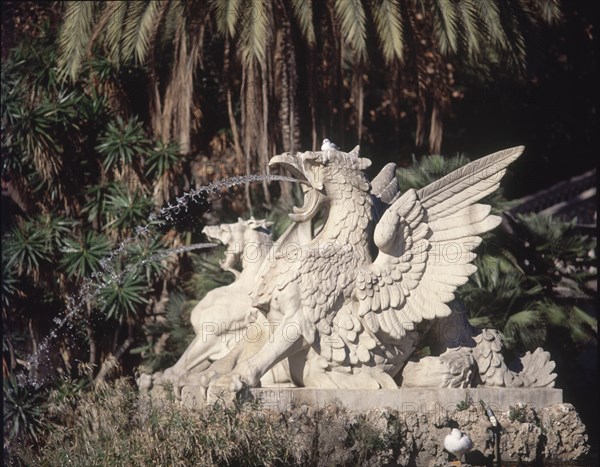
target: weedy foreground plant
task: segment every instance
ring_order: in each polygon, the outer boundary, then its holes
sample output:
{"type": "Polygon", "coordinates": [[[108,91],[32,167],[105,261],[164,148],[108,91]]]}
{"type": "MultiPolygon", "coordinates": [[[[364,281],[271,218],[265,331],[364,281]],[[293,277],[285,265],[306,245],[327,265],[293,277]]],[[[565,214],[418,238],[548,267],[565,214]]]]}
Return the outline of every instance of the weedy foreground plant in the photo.
{"type": "Polygon", "coordinates": [[[43,419],[43,438],[39,444],[19,444],[12,449],[9,465],[31,465],[48,466],[81,465],[97,466],[120,465],[142,466],[155,465],[328,465],[328,461],[350,463],[376,460],[384,447],[386,453],[401,444],[398,436],[399,424],[388,433],[382,433],[365,419],[348,420],[343,411],[324,409],[318,413],[306,414],[300,410],[291,416],[267,410],[255,402],[227,405],[218,404],[198,410],[185,409],[166,391],[166,398],[159,402],[141,397],[130,379],[121,378],[111,383],[102,382],[88,390],[72,392],[72,383],[65,383],[50,393],[43,419]],[[303,447],[298,447],[294,437],[302,434],[305,422],[314,429],[303,447]]]}

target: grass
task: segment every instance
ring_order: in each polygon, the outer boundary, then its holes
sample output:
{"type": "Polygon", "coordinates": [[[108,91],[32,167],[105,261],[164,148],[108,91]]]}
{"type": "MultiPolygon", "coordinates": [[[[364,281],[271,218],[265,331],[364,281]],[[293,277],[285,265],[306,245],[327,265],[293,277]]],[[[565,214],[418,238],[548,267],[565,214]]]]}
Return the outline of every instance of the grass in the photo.
{"type": "Polygon", "coordinates": [[[171,395],[158,402],[147,397],[141,397],[130,379],[122,378],[109,384],[103,383],[94,388],[65,397],[64,392],[57,391],[49,397],[43,421],[43,430],[37,443],[22,443],[11,447],[6,465],[67,466],[175,466],[242,465],[246,466],[269,465],[354,465],[358,462],[379,464],[382,455],[392,454],[392,445],[399,445],[398,430],[382,433],[366,419],[349,420],[343,409],[332,406],[317,410],[304,407],[283,415],[263,408],[259,403],[250,401],[231,406],[215,405],[199,410],[184,408],[171,395]]]}

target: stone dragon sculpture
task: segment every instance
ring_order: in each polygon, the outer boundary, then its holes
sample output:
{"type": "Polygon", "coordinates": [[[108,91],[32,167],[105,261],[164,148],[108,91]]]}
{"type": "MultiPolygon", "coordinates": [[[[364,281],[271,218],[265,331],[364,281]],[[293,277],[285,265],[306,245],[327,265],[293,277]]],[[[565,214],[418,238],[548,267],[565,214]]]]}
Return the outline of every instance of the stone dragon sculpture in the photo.
{"type": "Polygon", "coordinates": [[[262,377],[277,364],[287,360],[291,380],[298,386],[325,388],[395,388],[399,386],[462,387],[476,385],[499,386],[553,386],[556,375],[548,353],[539,349],[521,358],[519,371],[508,368],[502,356],[502,337],[497,331],[473,329],[468,323],[465,311],[455,299],[454,291],[477,269],[472,263],[482,234],[494,229],[502,219],[490,213],[492,207],[477,202],[497,189],[508,165],[518,158],[524,148],[517,147],[498,152],[470,163],[422,189],[399,193],[395,164],[388,164],[371,183],[363,173],[371,164],[371,160],[359,156],[359,147],[348,153],[337,150],[281,154],[271,159],[270,164],[284,167],[304,184],[304,205],[289,215],[295,223],[284,235],[271,260],[262,263],[251,290],[251,308],[243,312],[259,311],[272,325],[272,331],[252,341],[242,341],[200,373],[202,387],[226,385],[232,392],[259,385],[262,377]],[[299,235],[293,231],[313,221],[320,212],[325,224],[315,235],[299,235]],[[427,336],[432,356],[416,359],[413,354],[427,336]],[[286,246],[294,245],[293,255],[286,246]]]}

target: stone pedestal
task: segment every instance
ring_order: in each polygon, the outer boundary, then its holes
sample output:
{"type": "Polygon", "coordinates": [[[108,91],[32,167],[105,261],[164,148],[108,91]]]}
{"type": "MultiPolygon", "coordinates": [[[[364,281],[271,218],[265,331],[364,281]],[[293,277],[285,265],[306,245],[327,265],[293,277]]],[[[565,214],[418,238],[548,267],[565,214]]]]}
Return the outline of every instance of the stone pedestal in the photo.
{"type": "MultiPolygon", "coordinates": [[[[495,411],[502,412],[519,403],[524,403],[533,408],[538,410],[551,405],[563,403],[562,390],[545,388],[485,388],[451,389],[408,388],[372,390],[355,389],[275,388],[252,388],[243,396],[262,400],[263,406],[270,408],[287,410],[295,406],[306,404],[317,407],[332,405],[342,406],[348,410],[362,412],[373,409],[392,409],[401,412],[430,412],[438,410],[455,410],[459,404],[470,401],[478,405],[481,399],[495,411]]],[[[218,396],[218,391],[208,393],[213,397],[218,396]]]]}
{"type": "MultiPolygon", "coordinates": [[[[477,388],[457,389],[409,388],[369,390],[361,389],[327,389],[280,387],[249,388],[238,396],[243,400],[260,400],[263,407],[278,410],[286,410],[303,405],[309,405],[316,408],[331,406],[343,407],[347,410],[363,412],[373,409],[390,409],[402,412],[432,412],[442,410],[454,410],[460,405],[478,404],[481,399],[495,412],[505,412],[518,403],[523,403],[536,410],[563,402],[562,390],[554,388],[477,388]]],[[[182,405],[192,408],[198,408],[207,403],[212,404],[219,401],[227,402],[234,397],[227,388],[213,385],[207,390],[199,386],[185,386],[182,391],[182,405]]]]}

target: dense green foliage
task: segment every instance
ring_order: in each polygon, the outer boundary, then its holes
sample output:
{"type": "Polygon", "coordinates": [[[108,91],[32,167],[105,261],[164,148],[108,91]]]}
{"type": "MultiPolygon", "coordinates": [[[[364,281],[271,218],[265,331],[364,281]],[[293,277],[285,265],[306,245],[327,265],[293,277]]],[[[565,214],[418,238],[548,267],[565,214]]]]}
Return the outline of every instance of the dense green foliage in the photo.
{"type": "Polygon", "coordinates": [[[152,324],[159,311],[157,306],[176,268],[177,258],[168,254],[168,246],[180,244],[180,233],[165,226],[158,230],[148,221],[149,214],[158,206],[152,196],[153,190],[164,187],[164,173],[176,166],[176,145],[153,141],[143,123],[121,105],[122,84],[130,79],[127,71],[116,71],[109,62],[100,60],[91,64],[76,82],[60,82],[56,76],[55,38],[52,27],[45,25],[34,36],[19,43],[2,64],[2,159],[3,195],[8,194],[12,202],[10,216],[3,220],[2,279],[3,348],[5,433],[8,441],[37,434],[41,395],[58,371],[71,375],[78,360],[88,362],[87,378],[103,378],[107,372],[102,368],[110,355],[120,358],[130,350],[145,343],[144,327],[152,324]]]}

